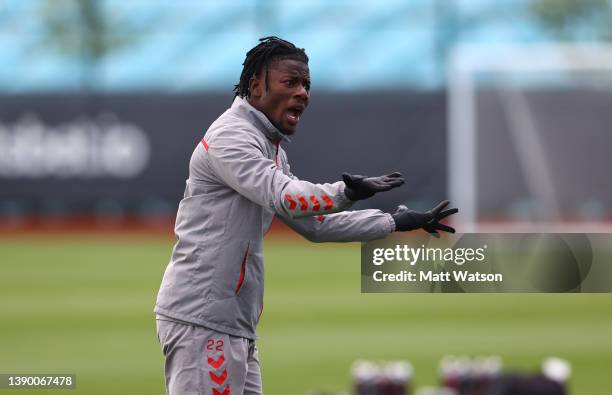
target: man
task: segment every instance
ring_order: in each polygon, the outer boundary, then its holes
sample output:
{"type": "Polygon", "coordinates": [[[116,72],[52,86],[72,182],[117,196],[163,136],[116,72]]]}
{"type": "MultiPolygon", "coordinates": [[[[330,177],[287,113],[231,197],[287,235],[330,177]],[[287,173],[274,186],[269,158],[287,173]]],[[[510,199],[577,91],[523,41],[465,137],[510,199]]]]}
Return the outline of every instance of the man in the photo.
{"type": "Polygon", "coordinates": [[[404,182],[398,172],[376,178],[343,174],[343,180],[332,184],[315,184],[297,179],[291,174],[286,154],[279,144],[294,132],[309,102],[310,80],[307,57],[304,50],[276,37],[267,37],[247,53],[233,105],[212,124],[191,157],[185,194],[179,206],[175,229],[177,241],[162,281],[155,308],[158,334],[165,360],[166,390],[171,395],[200,394],[221,395],[262,393],[255,329],[263,308],[263,267],[262,240],[275,215],[310,241],[362,241],[382,238],[393,231],[423,228],[437,236],[437,230],[455,232],[452,228],[439,223],[440,219],[455,213],[456,209],[443,211],[444,203],[428,213],[417,213],[402,206],[392,215],[376,210],[346,211],[356,201],[399,186],[404,182]]]}

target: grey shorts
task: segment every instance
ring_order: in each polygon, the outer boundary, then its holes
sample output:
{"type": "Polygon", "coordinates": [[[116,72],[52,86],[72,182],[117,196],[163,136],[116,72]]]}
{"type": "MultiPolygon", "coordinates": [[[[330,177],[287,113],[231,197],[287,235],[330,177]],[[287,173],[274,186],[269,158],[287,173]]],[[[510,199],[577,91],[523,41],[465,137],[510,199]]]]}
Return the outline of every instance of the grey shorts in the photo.
{"type": "Polygon", "coordinates": [[[262,385],[258,354],[254,341],[218,332],[199,326],[176,322],[157,319],[157,333],[165,360],[165,373],[166,395],[262,395],[262,385]]]}

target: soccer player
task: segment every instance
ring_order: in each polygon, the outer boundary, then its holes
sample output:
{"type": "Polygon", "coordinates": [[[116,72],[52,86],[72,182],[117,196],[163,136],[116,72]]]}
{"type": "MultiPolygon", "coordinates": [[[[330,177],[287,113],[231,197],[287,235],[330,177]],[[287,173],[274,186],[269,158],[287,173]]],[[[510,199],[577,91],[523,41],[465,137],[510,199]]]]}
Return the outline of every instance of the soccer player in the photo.
{"type": "Polygon", "coordinates": [[[263,307],[264,274],[262,240],[275,215],[293,229],[312,241],[362,241],[382,238],[393,231],[423,228],[436,236],[438,230],[455,231],[438,220],[454,213],[456,209],[442,211],[444,203],[428,213],[418,213],[401,206],[393,215],[377,210],[346,211],[356,201],[399,186],[404,182],[399,173],[370,177],[343,174],[343,180],[330,184],[316,184],[301,180],[291,174],[286,154],[280,144],[294,133],[309,102],[310,80],[307,57],[304,50],[276,37],[267,37],[247,53],[233,103],[210,127],[192,154],[185,193],[178,210],[175,229],[177,240],[161,284],[155,308],[158,336],[165,359],[166,392],[171,395],[206,394],[215,395],[262,394],[262,389],[258,353],[255,345],[256,329],[263,307]]]}

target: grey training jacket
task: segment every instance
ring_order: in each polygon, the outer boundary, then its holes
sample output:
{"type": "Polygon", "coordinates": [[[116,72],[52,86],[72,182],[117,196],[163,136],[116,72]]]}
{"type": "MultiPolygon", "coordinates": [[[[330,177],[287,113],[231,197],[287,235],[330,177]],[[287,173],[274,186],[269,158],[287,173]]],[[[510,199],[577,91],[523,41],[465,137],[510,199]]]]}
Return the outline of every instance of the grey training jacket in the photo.
{"type": "Polygon", "coordinates": [[[284,137],[263,114],[250,105],[247,100],[237,97],[231,106],[211,126],[192,154],[184,197],[179,205],[175,228],[177,241],[162,281],[154,311],[158,314],[236,336],[252,339],[256,339],[256,327],[263,308],[264,270],[262,247],[263,237],[270,225],[275,214],[285,223],[311,241],[362,241],[381,238],[394,230],[395,225],[391,216],[378,210],[343,211],[352,205],[344,193],[345,184],[341,181],[331,184],[315,184],[297,179],[291,174],[286,154],[279,144],[284,137]]]}

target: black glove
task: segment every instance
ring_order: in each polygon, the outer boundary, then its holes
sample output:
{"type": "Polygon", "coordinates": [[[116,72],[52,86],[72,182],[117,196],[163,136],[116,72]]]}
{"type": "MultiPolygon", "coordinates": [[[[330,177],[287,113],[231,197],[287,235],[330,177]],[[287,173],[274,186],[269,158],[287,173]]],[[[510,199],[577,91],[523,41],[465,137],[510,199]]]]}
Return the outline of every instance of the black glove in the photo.
{"type": "Polygon", "coordinates": [[[374,195],[375,193],[390,190],[403,184],[404,180],[399,172],[394,172],[394,173],[377,177],[370,177],[358,175],[351,175],[347,173],[343,173],[342,176],[343,180],[346,185],[345,194],[350,200],[354,201],[366,199],[374,195]]]}
{"type": "Polygon", "coordinates": [[[458,212],[458,208],[443,210],[450,202],[446,200],[440,203],[434,208],[424,213],[420,213],[409,209],[404,205],[400,205],[392,216],[396,225],[396,231],[408,231],[422,228],[433,236],[436,237],[440,237],[438,230],[439,230],[451,233],[455,233],[455,229],[449,226],[440,223],[439,221],[458,212]]]}

